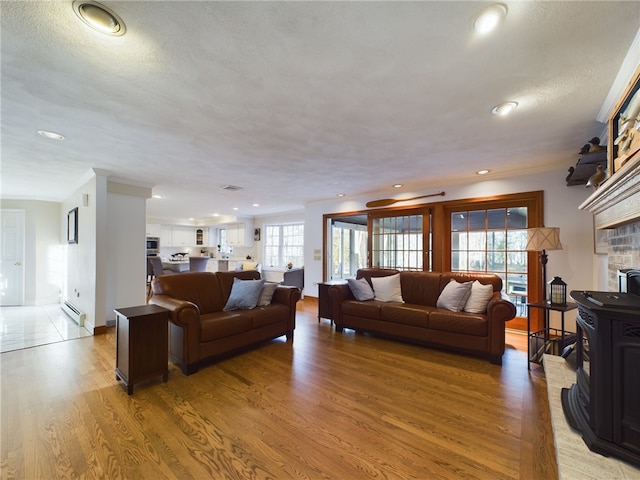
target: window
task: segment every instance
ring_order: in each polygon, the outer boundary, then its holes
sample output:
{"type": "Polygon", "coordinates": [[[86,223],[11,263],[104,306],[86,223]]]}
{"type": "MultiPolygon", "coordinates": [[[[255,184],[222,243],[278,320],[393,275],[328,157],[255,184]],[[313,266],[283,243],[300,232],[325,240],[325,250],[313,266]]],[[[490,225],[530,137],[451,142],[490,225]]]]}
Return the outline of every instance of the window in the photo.
{"type": "Polygon", "coordinates": [[[372,219],[372,245],[371,250],[373,266],[379,268],[391,268],[401,270],[413,270],[420,271],[424,269],[423,260],[425,252],[429,252],[430,248],[424,246],[423,229],[423,214],[410,215],[390,216],[372,219]]]}
{"type": "Polygon", "coordinates": [[[366,215],[361,215],[350,218],[346,218],[334,219],[331,223],[332,246],[331,251],[331,274],[330,279],[337,279],[354,278],[358,269],[367,267],[367,227],[366,223],[367,219],[366,215]]]}
{"type": "Polygon", "coordinates": [[[451,271],[484,272],[498,274],[503,280],[503,289],[519,308],[518,315],[524,315],[527,291],[527,253],[525,249],[527,241],[527,207],[522,207],[488,209],[468,211],[459,210],[451,212],[451,271]]]}
{"type": "Polygon", "coordinates": [[[264,229],[264,264],[267,266],[284,268],[289,262],[295,267],[300,267],[304,265],[304,224],[286,224],[284,225],[266,225],[264,229]]]}

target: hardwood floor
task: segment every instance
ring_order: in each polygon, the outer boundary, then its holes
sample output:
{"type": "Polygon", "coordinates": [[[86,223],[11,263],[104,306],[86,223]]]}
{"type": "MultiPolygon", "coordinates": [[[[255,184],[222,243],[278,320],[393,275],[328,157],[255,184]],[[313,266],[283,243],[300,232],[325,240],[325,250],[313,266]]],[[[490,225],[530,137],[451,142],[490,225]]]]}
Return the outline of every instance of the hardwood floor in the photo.
{"type": "Polygon", "coordinates": [[[557,472],[544,375],[538,366],[527,372],[526,354],[512,347],[527,344],[520,336],[508,334],[508,349],[501,368],[481,359],[378,338],[349,331],[337,334],[327,320],[317,321],[317,302],[310,296],[299,303],[294,343],[280,339],[207,367],[187,378],[171,364],[168,382],[154,381],[135,386],[132,397],[114,377],[115,339],[113,328],[106,334],[1,354],[1,479],[105,478],[158,479],[248,478],[366,479],[556,479],[557,472]]]}

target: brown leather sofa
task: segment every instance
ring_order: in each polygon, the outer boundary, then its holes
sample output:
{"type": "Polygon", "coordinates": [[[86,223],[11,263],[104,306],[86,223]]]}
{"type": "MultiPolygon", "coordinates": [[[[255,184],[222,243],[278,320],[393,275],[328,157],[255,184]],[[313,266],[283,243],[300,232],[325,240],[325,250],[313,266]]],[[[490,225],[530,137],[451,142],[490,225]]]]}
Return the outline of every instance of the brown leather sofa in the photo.
{"type": "Polygon", "coordinates": [[[404,303],[385,303],[375,300],[359,301],[354,298],[348,285],[334,285],[329,290],[333,305],[333,317],[338,333],[346,328],[383,335],[396,339],[432,346],[438,346],[486,357],[492,363],[501,365],[505,347],[505,322],[515,317],[515,306],[501,295],[502,280],[497,274],[463,273],[413,272],[388,269],[359,269],[356,278],[366,278],[371,285],[371,277],[389,276],[400,272],[401,291],[404,303]],[[493,285],[493,296],[488,303],[486,313],[480,314],[443,310],[436,307],[439,295],[452,278],[461,283],[477,280],[481,283],[493,285]]]}
{"type": "Polygon", "coordinates": [[[223,311],[231,292],[234,278],[245,280],[260,280],[260,272],[253,270],[242,271],[183,273],[179,275],[167,275],[156,277],[152,282],[152,295],[149,302],[163,307],[171,311],[169,327],[169,352],[170,360],[179,366],[185,375],[195,373],[203,365],[223,356],[231,354],[265,341],[285,335],[288,340],[292,340],[295,327],[296,304],[301,295],[298,288],[278,286],[269,305],[246,310],[223,311]]]}

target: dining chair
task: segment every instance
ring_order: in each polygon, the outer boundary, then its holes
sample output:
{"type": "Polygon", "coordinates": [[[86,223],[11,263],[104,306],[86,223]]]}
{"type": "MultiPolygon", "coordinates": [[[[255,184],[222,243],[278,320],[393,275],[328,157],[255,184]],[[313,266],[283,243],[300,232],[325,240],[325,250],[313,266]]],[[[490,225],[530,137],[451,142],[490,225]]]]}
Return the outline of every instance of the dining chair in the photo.
{"type": "Polygon", "coordinates": [[[207,264],[209,260],[209,257],[189,257],[189,262],[190,266],[189,271],[192,272],[202,272],[206,271],[207,264]]]}

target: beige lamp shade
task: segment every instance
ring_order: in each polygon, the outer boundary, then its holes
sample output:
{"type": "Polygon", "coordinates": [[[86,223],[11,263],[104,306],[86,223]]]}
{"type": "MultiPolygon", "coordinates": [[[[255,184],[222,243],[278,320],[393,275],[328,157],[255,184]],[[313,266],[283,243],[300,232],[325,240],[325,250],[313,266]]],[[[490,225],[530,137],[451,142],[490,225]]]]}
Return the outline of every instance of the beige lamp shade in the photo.
{"type": "Polygon", "coordinates": [[[562,247],[559,236],[559,228],[555,227],[538,227],[536,228],[531,228],[527,230],[528,240],[527,244],[525,248],[528,251],[561,250],[562,250],[562,247]]]}

